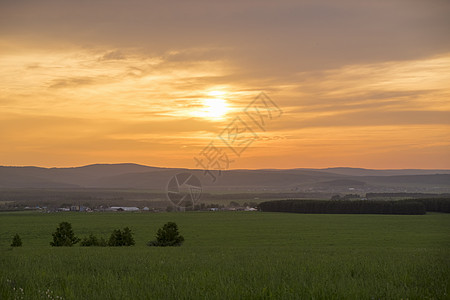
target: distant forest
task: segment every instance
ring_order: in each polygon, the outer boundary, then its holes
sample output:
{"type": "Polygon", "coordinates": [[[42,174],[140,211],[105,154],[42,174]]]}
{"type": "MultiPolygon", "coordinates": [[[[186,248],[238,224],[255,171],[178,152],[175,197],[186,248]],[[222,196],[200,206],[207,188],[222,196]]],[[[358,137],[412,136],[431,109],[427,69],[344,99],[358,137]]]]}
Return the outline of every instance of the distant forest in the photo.
{"type": "Polygon", "coordinates": [[[450,213],[450,198],[432,198],[430,199],[400,200],[396,201],[368,200],[350,200],[334,201],[312,200],[295,200],[297,199],[287,200],[267,201],[259,204],[260,210],[266,212],[280,212],[330,214],[389,214],[412,215],[419,215],[424,214],[428,211],[433,212],[437,212],[450,213]]]}

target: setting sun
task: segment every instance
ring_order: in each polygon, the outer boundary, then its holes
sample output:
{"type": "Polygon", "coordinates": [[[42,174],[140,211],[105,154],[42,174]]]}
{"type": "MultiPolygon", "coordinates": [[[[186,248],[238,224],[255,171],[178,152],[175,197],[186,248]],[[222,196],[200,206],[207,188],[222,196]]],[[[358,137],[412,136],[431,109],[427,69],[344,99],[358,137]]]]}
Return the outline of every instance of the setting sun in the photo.
{"type": "Polygon", "coordinates": [[[223,118],[226,114],[228,110],[228,104],[226,100],[219,98],[209,98],[211,99],[207,99],[203,100],[203,106],[204,106],[199,115],[202,117],[212,119],[218,119],[223,118]]]}

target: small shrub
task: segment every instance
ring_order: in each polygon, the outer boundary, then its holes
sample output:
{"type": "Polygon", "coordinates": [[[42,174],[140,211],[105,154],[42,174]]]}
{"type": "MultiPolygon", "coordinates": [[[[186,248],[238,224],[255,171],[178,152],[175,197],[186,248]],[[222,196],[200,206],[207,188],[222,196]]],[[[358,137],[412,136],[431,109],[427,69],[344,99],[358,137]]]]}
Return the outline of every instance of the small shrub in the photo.
{"type": "Polygon", "coordinates": [[[131,230],[127,227],[125,227],[122,232],[122,237],[123,245],[126,246],[130,246],[135,245],[135,242],[133,237],[132,234],[131,230]]]}
{"type": "Polygon", "coordinates": [[[53,234],[52,233],[53,238],[53,242],[50,242],[50,245],[58,247],[59,246],[67,246],[71,247],[72,246],[80,241],[80,239],[75,236],[72,230],[72,227],[70,223],[66,222],[62,222],[53,234]]]}
{"type": "Polygon", "coordinates": [[[127,227],[125,227],[122,232],[119,228],[118,230],[113,230],[108,242],[108,246],[130,246],[135,245],[135,243],[131,230],[127,227]]]}
{"type": "Polygon", "coordinates": [[[90,234],[89,237],[85,237],[82,241],[81,239],[80,246],[86,247],[93,246],[98,246],[103,247],[107,246],[107,243],[105,239],[103,238],[98,239],[97,237],[92,234],[90,234]]]}
{"type": "Polygon", "coordinates": [[[167,222],[163,227],[158,230],[156,235],[156,239],[155,241],[151,241],[146,244],[149,246],[157,246],[161,247],[172,246],[181,246],[181,245],[184,241],[184,237],[179,234],[177,224],[173,222],[167,222]]]}
{"type": "Polygon", "coordinates": [[[22,246],[22,242],[20,236],[17,234],[15,234],[12,240],[11,247],[20,247],[22,246]]]}

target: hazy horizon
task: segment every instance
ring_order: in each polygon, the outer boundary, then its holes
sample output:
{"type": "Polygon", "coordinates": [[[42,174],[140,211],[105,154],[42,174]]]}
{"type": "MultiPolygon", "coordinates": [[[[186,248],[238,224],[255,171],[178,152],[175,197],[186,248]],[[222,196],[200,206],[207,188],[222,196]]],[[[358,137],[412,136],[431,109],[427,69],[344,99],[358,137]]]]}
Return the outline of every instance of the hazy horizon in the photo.
{"type": "MultiPolygon", "coordinates": [[[[390,169],[382,168],[379,169],[375,168],[353,167],[347,166],[331,166],[327,167],[303,167],[281,168],[267,168],[263,167],[259,168],[228,168],[221,171],[232,170],[292,170],[296,169],[315,170],[338,169],[355,169],[374,170],[378,171],[397,170],[421,170],[425,171],[429,170],[446,171],[450,171],[450,169],[442,168],[431,168],[427,169],[423,168],[388,168],[390,169]]],[[[105,163],[99,162],[101,163],[93,163],[81,165],[55,166],[29,165],[0,165],[0,167],[34,167],[50,169],[67,168],[78,168],[90,166],[101,165],[137,165],[147,167],[157,168],[180,169],[202,170],[202,168],[187,167],[179,166],[163,166],[149,165],[137,163],[129,162],[105,163]]]]}

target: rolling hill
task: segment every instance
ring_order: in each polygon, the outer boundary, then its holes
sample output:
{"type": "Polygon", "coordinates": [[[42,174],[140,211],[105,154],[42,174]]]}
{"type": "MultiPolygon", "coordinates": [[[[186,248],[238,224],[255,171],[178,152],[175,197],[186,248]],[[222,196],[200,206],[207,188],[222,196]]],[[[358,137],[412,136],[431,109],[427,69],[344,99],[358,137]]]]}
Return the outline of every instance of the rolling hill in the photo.
{"type": "Polygon", "coordinates": [[[377,170],[350,168],[307,169],[271,169],[249,170],[243,169],[222,171],[215,182],[203,170],[193,169],[151,167],[142,165],[124,163],[126,164],[98,164],[69,168],[14,167],[8,166],[0,166],[0,188],[80,188],[143,189],[164,190],[170,178],[176,174],[189,171],[200,179],[204,188],[210,190],[233,191],[253,190],[264,191],[337,191],[356,190],[361,192],[388,191],[421,191],[446,192],[450,191],[450,170],[377,170]]]}

